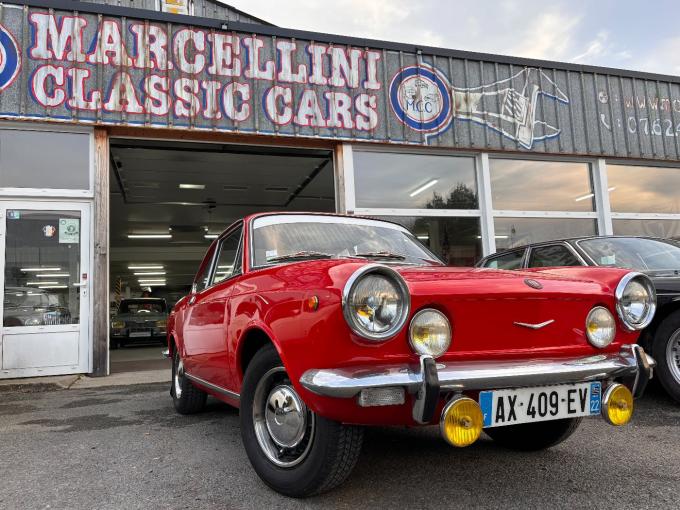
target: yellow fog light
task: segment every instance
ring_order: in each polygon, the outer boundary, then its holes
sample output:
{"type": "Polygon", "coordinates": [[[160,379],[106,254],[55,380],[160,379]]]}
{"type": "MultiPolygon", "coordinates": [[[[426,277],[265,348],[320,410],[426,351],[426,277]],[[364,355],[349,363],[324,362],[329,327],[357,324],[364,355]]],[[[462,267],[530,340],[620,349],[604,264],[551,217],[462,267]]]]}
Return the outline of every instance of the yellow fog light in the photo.
{"type": "Polygon", "coordinates": [[[618,426],[627,424],[630,420],[633,413],[633,396],[630,390],[625,386],[621,384],[612,384],[606,390],[603,398],[602,413],[606,421],[613,425],[618,426]]]}
{"type": "Polygon", "coordinates": [[[467,397],[456,397],[449,402],[445,407],[442,413],[440,421],[440,431],[445,440],[452,445],[458,447],[463,447],[468,446],[475,442],[479,437],[482,431],[483,425],[483,417],[482,412],[477,402],[467,397]]]}

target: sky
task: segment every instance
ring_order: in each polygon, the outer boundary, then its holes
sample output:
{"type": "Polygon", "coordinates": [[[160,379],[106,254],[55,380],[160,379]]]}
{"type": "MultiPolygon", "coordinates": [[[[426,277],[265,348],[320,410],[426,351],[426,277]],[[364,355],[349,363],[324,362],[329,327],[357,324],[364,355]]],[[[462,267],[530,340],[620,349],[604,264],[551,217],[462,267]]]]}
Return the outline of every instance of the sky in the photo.
{"type": "Polygon", "coordinates": [[[475,0],[470,2],[429,0],[227,0],[232,6],[282,27],[455,49],[628,69],[680,76],[680,34],[675,27],[680,19],[680,2],[676,0],[542,0],[475,0]]]}

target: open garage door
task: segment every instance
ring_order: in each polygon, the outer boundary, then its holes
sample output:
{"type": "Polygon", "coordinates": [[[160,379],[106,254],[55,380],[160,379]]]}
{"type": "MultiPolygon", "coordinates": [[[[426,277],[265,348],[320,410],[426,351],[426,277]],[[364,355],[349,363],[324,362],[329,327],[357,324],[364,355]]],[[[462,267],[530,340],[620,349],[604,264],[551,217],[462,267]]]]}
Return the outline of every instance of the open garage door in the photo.
{"type": "Polygon", "coordinates": [[[185,143],[122,139],[112,139],[111,144],[110,304],[111,308],[111,372],[169,368],[169,362],[160,358],[161,344],[165,337],[165,319],[175,302],[189,291],[197,268],[212,240],[235,220],[252,213],[271,211],[335,211],[334,171],[331,151],[197,143],[185,143]]]}

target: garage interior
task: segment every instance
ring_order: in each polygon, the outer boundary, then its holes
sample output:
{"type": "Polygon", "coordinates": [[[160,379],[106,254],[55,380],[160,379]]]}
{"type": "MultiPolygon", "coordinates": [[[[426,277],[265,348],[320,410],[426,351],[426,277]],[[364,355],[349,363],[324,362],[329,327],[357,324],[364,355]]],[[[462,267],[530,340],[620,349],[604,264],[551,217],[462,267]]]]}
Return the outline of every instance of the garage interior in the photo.
{"type": "MultiPolygon", "coordinates": [[[[335,189],[332,152],[327,150],[125,139],[112,139],[110,145],[110,302],[112,323],[115,319],[121,299],[148,296],[165,298],[169,309],[189,291],[198,266],[211,242],[231,223],[251,213],[275,211],[301,211],[332,212],[336,210],[335,189]]],[[[159,342],[145,342],[143,338],[110,352],[110,373],[157,369],[171,365],[160,356],[162,348],[159,342]]]]}

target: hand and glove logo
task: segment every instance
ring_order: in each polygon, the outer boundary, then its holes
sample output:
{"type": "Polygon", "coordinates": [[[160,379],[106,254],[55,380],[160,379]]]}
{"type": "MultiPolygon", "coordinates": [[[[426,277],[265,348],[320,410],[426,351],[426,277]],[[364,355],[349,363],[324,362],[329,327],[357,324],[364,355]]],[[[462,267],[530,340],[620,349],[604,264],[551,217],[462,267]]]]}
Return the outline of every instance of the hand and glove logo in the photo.
{"type": "Polygon", "coordinates": [[[0,25],[0,92],[12,84],[19,73],[21,65],[19,48],[12,34],[2,25],[0,25]]]}
{"type": "Polygon", "coordinates": [[[499,133],[527,149],[531,149],[534,143],[559,136],[562,130],[537,117],[537,107],[540,98],[544,97],[565,105],[570,103],[569,98],[547,74],[536,68],[524,68],[511,77],[476,87],[461,88],[452,86],[444,75],[432,66],[423,63],[418,66],[404,67],[395,74],[389,88],[391,106],[399,121],[414,130],[435,136],[446,130],[454,119],[473,122],[499,133]]]}

